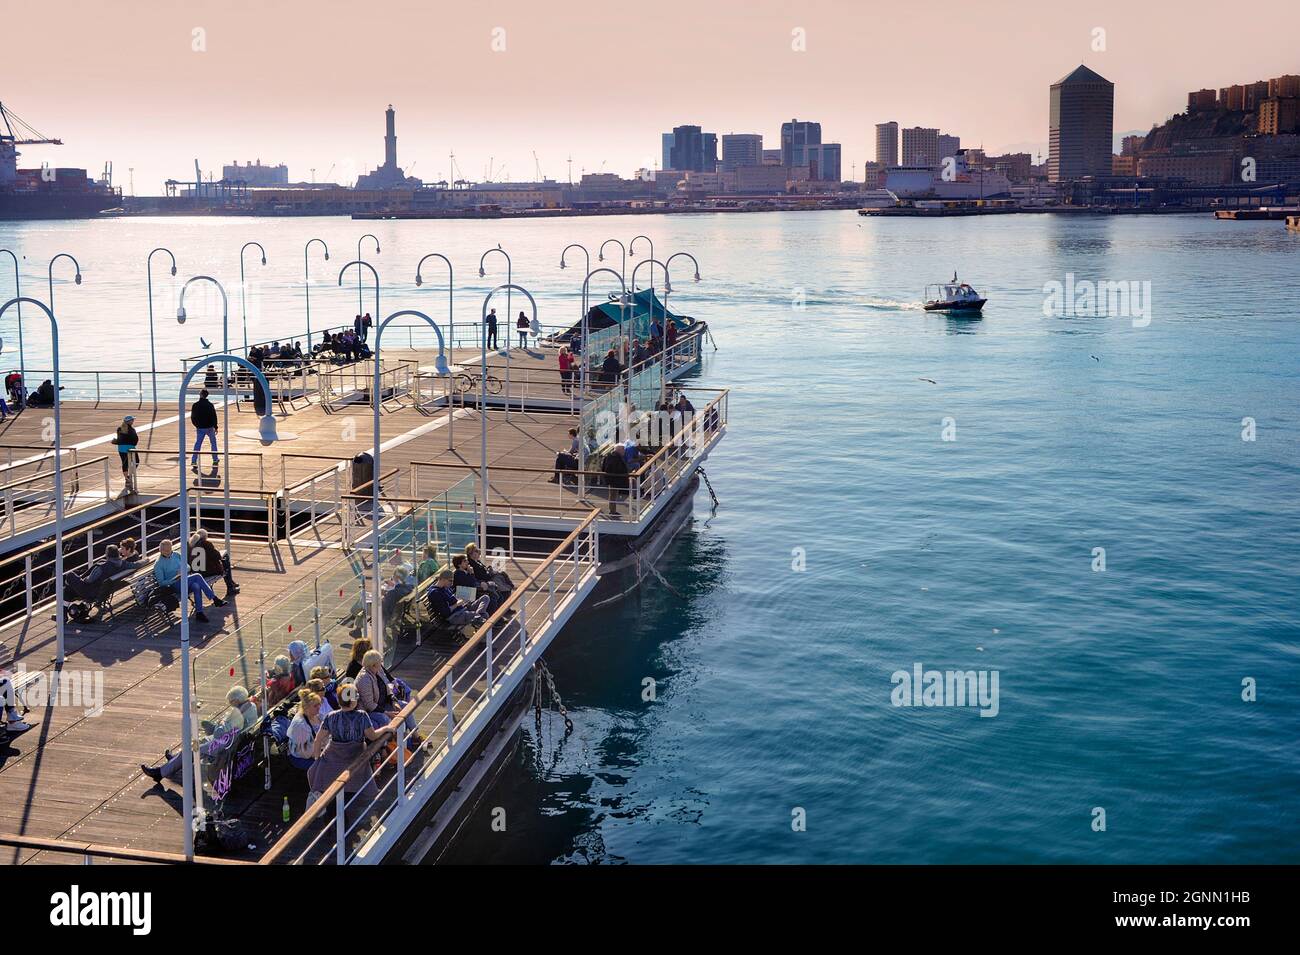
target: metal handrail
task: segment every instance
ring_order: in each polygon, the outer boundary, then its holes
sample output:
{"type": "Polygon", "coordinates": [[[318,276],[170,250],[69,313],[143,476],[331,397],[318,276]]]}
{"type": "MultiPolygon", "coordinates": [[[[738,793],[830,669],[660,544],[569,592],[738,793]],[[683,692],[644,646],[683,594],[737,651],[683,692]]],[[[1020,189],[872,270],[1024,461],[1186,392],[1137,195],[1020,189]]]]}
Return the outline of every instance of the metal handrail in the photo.
{"type": "MultiPolygon", "coordinates": [[[[543,573],[560,561],[567,559],[566,552],[572,548],[598,517],[598,512],[594,508],[539,565],[536,569],[523,580],[465,644],[456,651],[411,698],[384,728],[387,734],[398,734],[400,746],[405,717],[414,713],[421,703],[444,695],[456,668],[490,640],[494,631],[515,607],[524,603],[529,587],[543,579],[543,573]]],[[[332,807],[347,783],[354,775],[368,767],[371,759],[386,745],[386,739],[382,738],[369,744],[357,758],[323,791],[319,797],[259,860],[263,864],[272,864],[278,861],[292,843],[328,808],[332,807]]],[[[399,753],[396,762],[399,767],[404,767],[404,754],[399,753]]],[[[450,745],[451,733],[446,739],[450,745]]]]}

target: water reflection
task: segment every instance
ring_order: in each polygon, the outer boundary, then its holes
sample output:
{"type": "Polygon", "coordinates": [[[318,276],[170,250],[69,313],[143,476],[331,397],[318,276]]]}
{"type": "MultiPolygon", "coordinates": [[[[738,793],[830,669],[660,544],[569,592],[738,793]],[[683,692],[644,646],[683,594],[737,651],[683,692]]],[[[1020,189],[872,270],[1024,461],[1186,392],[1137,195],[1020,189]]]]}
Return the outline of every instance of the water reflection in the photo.
{"type": "Polygon", "coordinates": [[[555,710],[543,710],[540,729],[532,710],[521,720],[520,741],[461,828],[459,836],[438,863],[622,862],[605,847],[601,826],[608,820],[643,818],[661,813],[702,812],[704,794],[690,793],[687,807],[677,799],[660,809],[661,789],[647,795],[627,788],[635,783],[635,771],[652,752],[657,758],[678,743],[661,733],[656,698],[661,702],[674,677],[683,671],[680,656],[692,654],[691,642],[712,615],[711,604],[725,582],[728,557],[725,543],[697,523],[674,540],[657,566],[667,585],[650,575],[631,593],[601,607],[599,602],[626,589],[633,578],[606,579],[579,616],[561,634],[545,658],[576,728],[566,737],[563,720],[555,710]],[[505,819],[505,830],[493,829],[493,819],[505,819]]]}

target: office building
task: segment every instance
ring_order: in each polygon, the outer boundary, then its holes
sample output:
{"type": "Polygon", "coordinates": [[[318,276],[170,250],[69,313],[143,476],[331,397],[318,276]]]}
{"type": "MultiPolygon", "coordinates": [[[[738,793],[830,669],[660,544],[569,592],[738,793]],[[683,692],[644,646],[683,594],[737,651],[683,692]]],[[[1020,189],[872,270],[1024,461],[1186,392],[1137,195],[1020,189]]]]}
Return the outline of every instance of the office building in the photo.
{"type": "Polygon", "coordinates": [[[901,165],[910,165],[933,166],[939,164],[938,140],[939,130],[935,128],[914,127],[901,129],[901,165]]]}
{"type": "Polygon", "coordinates": [[[938,160],[941,164],[947,158],[955,158],[960,151],[961,147],[960,142],[960,137],[941,133],[940,132],[936,138],[936,144],[938,160]]]}
{"type": "Polygon", "coordinates": [[[875,157],[875,162],[886,167],[899,165],[899,127],[897,122],[892,121],[875,125],[876,136],[875,157]]]}
{"type": "Polygon", "coordinates": [[[717,165],[717,136],[712,133],[704,133],[699,126],[683,125],[674,128],[671,134],[672,140],[667,168],[682,171],[714,172],[717,165]]]}
{"type": "Polygon", "coordinates": [[[796,166],[807,165],[807,147],[821,145],[821,127],[819,123],[799,121],[795,119],[781,125],[781,161],[784,166],[796,166]]]}
{"type": "Polygon", "coordinates": [[[758,134],[734,134],[724,134],[721,138],[722,149],[721,160],[722,172],[730,172],[741,166],[755,166],[762,165],[763,150],[762,145],[762,136],[758,134]]]}
{"type": "Polygon", "coordinates": [[[662,155],[660,168],[665,169],[671,169],[672,158],[671,154],[675,139],[674,134],[670,132],[661,134],[661,143],[662,155]]]}
{"type": "Polygon", "coordinates": [[[1102,177],[1110,175],[1112,164],[1114,84],[1082,64],[1069,74],[1051,85],[1049,105],[1049,179],[1055,183],[1089,176],[1102,177]]]}

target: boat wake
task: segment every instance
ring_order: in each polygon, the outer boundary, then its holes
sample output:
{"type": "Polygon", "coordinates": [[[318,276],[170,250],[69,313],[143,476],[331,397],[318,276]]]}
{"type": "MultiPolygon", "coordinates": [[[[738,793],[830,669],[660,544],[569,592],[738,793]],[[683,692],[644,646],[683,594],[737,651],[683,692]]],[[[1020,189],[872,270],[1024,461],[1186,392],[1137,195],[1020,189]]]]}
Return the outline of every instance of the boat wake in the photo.
{"type": "Polygon", "coordinates": [[[866,299],[863,303],[868,307],[881,310],[914,311],[923,311],[923,304],[919,302],[911,302],[880,298],[866,299]]]}

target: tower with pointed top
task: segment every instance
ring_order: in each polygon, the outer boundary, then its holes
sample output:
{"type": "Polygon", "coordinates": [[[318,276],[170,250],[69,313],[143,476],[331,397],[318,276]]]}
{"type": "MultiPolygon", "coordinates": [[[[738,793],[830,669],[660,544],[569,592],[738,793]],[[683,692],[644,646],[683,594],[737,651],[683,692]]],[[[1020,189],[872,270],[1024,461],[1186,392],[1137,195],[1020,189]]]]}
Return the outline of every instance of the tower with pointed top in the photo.
{"type": "Polygon", "coordinates": [[[384,166],[389,169],[395,169],[397,165],[397,156],[395,126],[395,110],[390,103],[386,111],[385,160],[384,166]]]}

